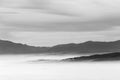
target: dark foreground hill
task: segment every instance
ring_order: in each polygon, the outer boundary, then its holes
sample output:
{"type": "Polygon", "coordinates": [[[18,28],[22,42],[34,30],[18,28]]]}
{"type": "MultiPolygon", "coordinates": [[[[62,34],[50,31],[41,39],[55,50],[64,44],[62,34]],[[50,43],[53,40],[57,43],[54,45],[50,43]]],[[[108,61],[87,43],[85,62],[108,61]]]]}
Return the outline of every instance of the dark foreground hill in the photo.
{"type": "Polygon", "coordinates": [[[76,62],[83,61],[116,61],[120,60],[120,52],[117,52],[115,53],[101,54],[99,54],[88,56],[77,57],[65,59],[61,60],[64,61],[76,62]]]}
{"type": "Polygon", "coordinates": [[[112,52],[120,52],[120,40],[111,42],[100,42],[90,41],[78,44],[73,43],[69,44],[55,45],[57,46],[49,47],[38,47],[30,46],[25,44],[15,43],[10,41],[0,40],[0,54],[5,53],[28,53],[26,54],[33,53],[48,53],[53,54],[51,53],[60,54],[72,54],[70,53],[75,54],[75,53],[80,54],[86,54],[90,53],[94,54],[97,53],[112,52]]]}

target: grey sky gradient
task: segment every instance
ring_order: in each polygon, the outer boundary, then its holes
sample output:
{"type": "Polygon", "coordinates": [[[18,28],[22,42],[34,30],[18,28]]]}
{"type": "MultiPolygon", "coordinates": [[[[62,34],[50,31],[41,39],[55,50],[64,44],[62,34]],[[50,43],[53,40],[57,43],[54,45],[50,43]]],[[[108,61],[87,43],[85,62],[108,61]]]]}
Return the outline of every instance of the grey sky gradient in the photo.
{"type": "Polygon", "coordinates": [[[60,43],[79,42],[90,40],[104,40],[102,41],[116,40],[120,38],[118,35],[120,34],[119,30],[120,22],[120,0],[0,0],[0,38],[5,39],[6,39],[18,42],[27,43],[31,45],[41,45],[45,46],[50,45],[54,45],[60,43]],[[34,35],[31,39],[29,35],[34,35]],[[53,39],[53,42],[48,42],[53,39]],[[52,35],[55,33],[57,35],[52,35]],[[72,36],[68,36],[71,34],[72,36]],[[76,36],[78,37],[74,37],[74,36],[76,36]],[[61,36],[59,37],[56,36],[61,36]]]}

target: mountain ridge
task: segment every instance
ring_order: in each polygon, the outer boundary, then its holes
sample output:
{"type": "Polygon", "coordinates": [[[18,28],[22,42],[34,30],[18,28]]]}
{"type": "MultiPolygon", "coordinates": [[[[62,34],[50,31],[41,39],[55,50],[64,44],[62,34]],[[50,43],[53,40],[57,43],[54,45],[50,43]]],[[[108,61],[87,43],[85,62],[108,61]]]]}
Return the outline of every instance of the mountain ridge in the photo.
{"type": "Polygon", "coordinates": [[[105,52],[114,52],[118,51],[119,53],[120,49],[120,40],[116,40],[118,41],[105,42],[93,41],[88,41],[83,43],[75,44],[74,43],[70,44],[66,44],[54,46],[51,48],[50,47],[50,52],[53,52],[51,51],[56,52],[61,52],[61,51],[66,53],[67,51],[67,53],[71,52],[75,53],[73,52],[80,53],[95,53],[100,52],[98,53],[105,52]]]}
{"type": "Polygon", "coordinates": [[[78,43],[63,44],[58,45],[51,47],[40,47],[30,46],[25,44],[19,43],[15,43],[11,41],[4,40],[0,40],[0,53],[20,53],[18,54],[23,53],[29,53],[27,54],[32,53],[48,53],[52,54],[50,53],[63,54],[68,54],[72,53],[83,54],[93,53],[91,54],[97,53],[112,52],[120,52],[120,40],[108,42],[92,41],[82,42],[84,43],[80,43],[76,44],[78,43]]]}
{"type": "Polygon", "coordinates": [[[120,61],[120,52],[115,52],[113,53],[99,54],[92,55],[88,56],[84,56],[78,57],[69,58],[61,60],[62,61],[63,61],[67,62],[65,61],[70,62],[75,62],[88,61],[120,61]]]}
{"type": "Polygon", "coordinates": [[[11,41],[5,40],[0,40],[0,53],[33,53],[44,52],[44,50],[45,50],[49,47],[40,47],[30,46],[25,44],[19,43],[15,43],[11,41]]]}

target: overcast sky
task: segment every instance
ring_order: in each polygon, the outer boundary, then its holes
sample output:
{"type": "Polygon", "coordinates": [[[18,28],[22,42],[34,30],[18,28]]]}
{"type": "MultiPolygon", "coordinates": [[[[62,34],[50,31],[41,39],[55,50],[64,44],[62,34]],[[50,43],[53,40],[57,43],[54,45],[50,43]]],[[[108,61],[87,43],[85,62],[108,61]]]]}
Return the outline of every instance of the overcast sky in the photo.
{"type": "Polygon", "coordinates": [[[57,44],[74,43],[78,43],[90,40],[99,41],[109,41],[116,40],[120,39],[120,0],[0,0],[0,38],[10,40],[16,42],[25,43],[30,45],[41,46],[52,46],[57,44]]]}

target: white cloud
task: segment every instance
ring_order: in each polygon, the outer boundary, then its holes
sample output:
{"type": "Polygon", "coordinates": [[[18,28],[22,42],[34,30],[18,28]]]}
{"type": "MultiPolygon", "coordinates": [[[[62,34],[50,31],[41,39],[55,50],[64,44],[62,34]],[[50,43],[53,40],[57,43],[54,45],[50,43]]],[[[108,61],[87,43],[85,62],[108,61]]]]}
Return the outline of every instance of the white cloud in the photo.
{"type": "Polygon", "coordinates": [[[120,27],[115,27],[113,28],[112,28],[108,30],[93,32],[25,32],[27,31],[23,32],[17,32],[17,31],[6,33],[8,32],[4,33],[1,33],[0,35],[3,35],[1,36],[0,37],[3,39],[11,40],[11,41],[23,43],[36,46],[51,46],[59,44],[75,43],[80,43],[82,42],[91,40],[96,41],[110,41],[119,40],[120,38],[120,27]]]}
{"type": "Polygon", "coordinates": [[[117,13],[120,12],[119,10],[120,4],[119,6],[120,1],[118,0],[2,0],[2,3],[1,3],[3,7],[14,8],[30,9],[36,9],[40,10],[41,9],[47,11],[45,12],[59,13],[59,14],[61,13],[66,14],[77,15],[84,16],[84,15],[88,17],[102,16],[106,15],[106,16],[113,13],[117,13]],[[100,15],[97,15],[98,14],[100,15]]]}
{"type": "Polygon", "coordinates": [[[16,28],[19,30],[28,30],[44,31],[89,31],[94,30],[92,31],[99,30],[108,29],[109,27],[118,26],[120,25],[119,20],[120,22],[120,9],[119,11],[120,4],[119,6],[120,1],[118,0],[0,0],[1,1],[0,16],[0,22],[5,25],[9,27],[9,26],[12,27],[13,30],[16,30],[16,28]]]}
{"type": "Polygon", "coordinates": [[[89,33],[85,33],[71,32],[12,32],[11,35],[13,38],[9,39],[15,42],[25,43],[30,45],[41,46],[51,46],[59,44],[74,43],[74,42],[77,43],[92,39],[92,38],[96,38],[97,36],[98,35],[93,35],[93,33],[87,32],[89,33]]]}
{"type": "Polygon", "coordinates": [[[0,30],[0,34],[1,38],[8,39],[13,41],[26,43],[34,45],[52,45],[60,43],[79,42],[89,40],[103,40],[101,41],[108,40],[115,40],[119,39],[119,35],[120,17],[120,0],[0,0],[0,25],[1,23],[0,30]],[[33,36],[31,39],[31,35],[33,36]],[[115,27],[118,26],[117,28],[115,27]]]}

